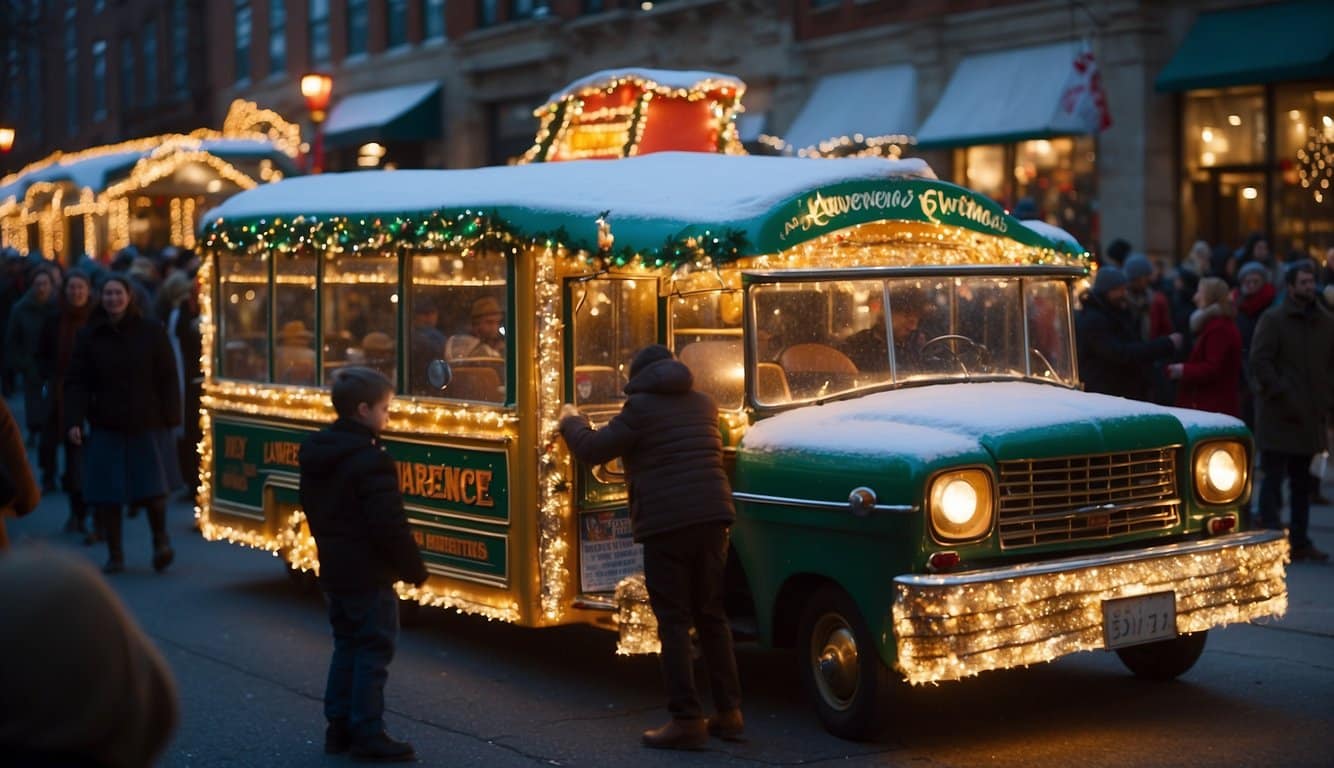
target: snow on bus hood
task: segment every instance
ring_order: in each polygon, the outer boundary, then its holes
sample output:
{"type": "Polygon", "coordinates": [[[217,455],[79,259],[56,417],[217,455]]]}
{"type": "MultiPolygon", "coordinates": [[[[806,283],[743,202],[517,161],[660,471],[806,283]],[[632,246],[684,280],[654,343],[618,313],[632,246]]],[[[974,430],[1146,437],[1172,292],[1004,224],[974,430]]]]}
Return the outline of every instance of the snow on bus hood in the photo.
{"type": "Polygon", "coordinates": [[[756,423],[747,431],[740,448],[748,452],[806,452],[828,455],[873,456],[910,456],[928,464],[955,456],[976,456],[980,446],[998,460],[1127,449],[1128,442],[1142,446],[1184,443],[1186,430],[1243,429],[1241,420],[1217,414],[1162,406],[1048,385],[1022,382],[978,382],[914,387],[875,393],[860,398],[798,408],[756,423]]]}

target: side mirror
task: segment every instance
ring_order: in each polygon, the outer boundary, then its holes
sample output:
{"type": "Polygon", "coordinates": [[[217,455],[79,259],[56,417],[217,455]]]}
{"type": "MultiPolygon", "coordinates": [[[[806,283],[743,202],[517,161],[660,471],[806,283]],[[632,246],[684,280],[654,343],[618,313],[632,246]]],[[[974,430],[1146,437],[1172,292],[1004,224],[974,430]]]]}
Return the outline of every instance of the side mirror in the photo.
{"type": "Polygon", "coordinates": [[[427,380],[429,384],[433,389],[444,390],[452,380],[452,370],[448,362],[442,359],[435,359],[430,362],[427,367],[427,380]]]}

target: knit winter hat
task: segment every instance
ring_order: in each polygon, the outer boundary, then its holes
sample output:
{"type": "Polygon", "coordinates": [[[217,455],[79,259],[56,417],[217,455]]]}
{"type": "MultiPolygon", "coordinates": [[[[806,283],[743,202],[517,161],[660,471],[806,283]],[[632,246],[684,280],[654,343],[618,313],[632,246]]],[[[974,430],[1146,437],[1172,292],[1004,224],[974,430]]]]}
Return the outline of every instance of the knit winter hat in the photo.
{"type": "Polygon", "coordinates": [[[673,354],[669,348],[659,344],[655,344],[643,348],[634,356],[629,372],[630,378],[634,378],[642,369],[652,363],[673,358],[673,354]]]}
{"type": "Polygon", "coordinates": [[[1127,258],[1124,263],[1122,268],[1127,280],[1135,280],[1142,277],[1148,277],[1152,275],[1153,268],[1147,257],[1141,253],[1134,253],[1127,258]]]}
{"type": "Polygon", "coordinates": [[[1117,288],[1125,286],[1128,281],[1124,272],[1119,268],[1109,266],[1098,269],[1093,286],[1093,293],[1103,295],[1117,288]]]}
{"type": "Polygon", "coordinates": [[[1262,264],[1253,260],[1243,265],[1238,272],[1238,281],[1244,280],[1249,274],[1260,274],[1267,284],[1270,277],[1268,269],[1262,264]]]}

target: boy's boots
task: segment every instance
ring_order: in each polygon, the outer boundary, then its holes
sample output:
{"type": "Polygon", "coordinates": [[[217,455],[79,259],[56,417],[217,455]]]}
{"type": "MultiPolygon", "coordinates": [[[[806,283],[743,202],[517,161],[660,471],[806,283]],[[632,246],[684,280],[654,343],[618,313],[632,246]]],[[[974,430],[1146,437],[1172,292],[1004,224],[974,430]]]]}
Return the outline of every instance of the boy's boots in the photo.
{"type": "Polygon", "coordinates": [[[393,739],[383,731],[373,736],[352,743],[349,750],[351,756],[354,760],[368,762],[402,762],[413,761],[416,757],[414,749],[410,743],[393,739]]]}
{"type": "Polygon", "coordinates": [[[102,520],[102,526],[108,550],[108,560],[103,568],[103,572],[108,574],[121,573],[124,569],[124,563],[122,539],[122,525],[121,510],[119,506],[107,506],[97,508],[97,513],[102,520]]]}

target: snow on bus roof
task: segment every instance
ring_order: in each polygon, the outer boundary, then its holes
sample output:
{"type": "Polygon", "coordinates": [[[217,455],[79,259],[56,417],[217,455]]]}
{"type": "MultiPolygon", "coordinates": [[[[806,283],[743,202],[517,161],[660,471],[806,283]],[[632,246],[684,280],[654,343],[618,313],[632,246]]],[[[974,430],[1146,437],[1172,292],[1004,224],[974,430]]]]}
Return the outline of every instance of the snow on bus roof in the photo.
{"type": "Polygon", "coordinates": [[[1077,247],[1081,247],[1077,239],[1064,229],[1039,219],[1026,219],[1020,221],[1024,226],[1042,236],[1050,240],[1067,242],[1077,247]]]}
{"type": "Polygon", "coordinates": [[[597,218],[607,211],[618,252],[655,253],[668,262],[681,253],[666,244],[707,237],[731,256],[778,252],[823,234],[861,222],[892,218],[957,226],[1081,258],[1082,248],[1064,239],[1056,240],[1020,224],[992,200],[938,179],[921,159],[845,158],[839,160],[663,151],[638,157],[451,170],[361,171],[290,178],[234,195],[200,220],[201,231],[221,232],[255,223],[276,227],[305,226],[330,218],[359,219],[486,216],[520,236],[547,236],[560,231],[565,246],[590,252],[597,250],[597,218]]]}
{"type": "Polygon", "coordinates": [[[663,88],[690,90],[705,86],[713,87],[727,85],[737,90],[744,90],[745,85],[743,81],[731,75],[707,71],[668,70],[647,68],[620,68],[599,71],[574,81],[550,96],[546,103],[557,102],[586,88],[627,78],[634,78],[656,84],[663,88]]]}
{"type": "Polygon", "coordinates": [[[683,152],[665,152],[617,160],[591,160],[454,170],[358,171],[290,178],[234,195],[209,213],[202,221],[282,216],[377,215],[463,209],[478,211],[517,209],[593,217],[609,209],[613,224],[631,219],[676,220],[683,223],[739,221],[766,213],[775,205],[811,189],[847,181],[864,181],[898,177],[935,179],[934,173],[921,159],[850,158],[837,160],[725,155],[683,152]]]}

